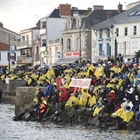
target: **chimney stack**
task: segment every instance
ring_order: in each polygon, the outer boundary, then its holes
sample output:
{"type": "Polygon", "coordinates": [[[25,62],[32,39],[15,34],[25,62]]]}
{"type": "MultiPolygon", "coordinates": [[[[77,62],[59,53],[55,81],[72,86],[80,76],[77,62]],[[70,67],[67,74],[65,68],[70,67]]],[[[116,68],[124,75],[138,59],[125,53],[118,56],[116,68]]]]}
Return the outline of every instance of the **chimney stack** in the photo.
{"type": "Polygon", "coordinates": [[[91,7],[87,7],[89,8],[87,9],[91,11],[93,9],[91,7]]]}
{"type": "Polygon", "coordinates": [[[60,16],[71,16],[71,5],[69,4],[60,4],[59,7],[59,12],[60,16]]]}
{"type": "Polygon", "coordinates": [[[113,18],[113,11],[108,11],[107,15],[107,19],[111,18],[112,16],[113,18]]]}
{"type": "Polygon", "coordinates": [[[121,3],[120,5],[120,1],[118,7],[118,12],[121,13],[123,11],[122,8],[123,7],[121,3]]]}
{"type": "Polygon", "coordinates": [[[72,7],[72,10],[78,10],[78,8],[76,7],[72,7]]]}
{"type": "Polygon", "coordinates": [[[93,5],[93,10],[103,10],[104,8],[104,6],[100,5],[93,5]]]}
{"type": "Polygon", "coordinates": [[[4,28],[3,27],[3,23],[0,22],[0,27],[4,28]]]}

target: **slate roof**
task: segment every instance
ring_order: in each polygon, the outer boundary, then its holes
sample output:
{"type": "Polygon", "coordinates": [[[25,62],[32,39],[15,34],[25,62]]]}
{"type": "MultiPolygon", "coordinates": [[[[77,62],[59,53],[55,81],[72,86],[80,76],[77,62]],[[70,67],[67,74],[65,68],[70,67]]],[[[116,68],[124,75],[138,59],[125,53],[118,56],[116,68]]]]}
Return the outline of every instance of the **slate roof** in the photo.
{"type": "MultiPolygon", "coordinates": [[[[59,14],[59,9],[54,9],[53,12],[48,16],[51,18],[60,18],[61,16],[59,14]]],[[[76,11],[80,12],[79,13],[79,15],[83,15],[87,14],[92,10],[81,10],[77,9],[79,10],[71,10],[71,16],[73,16],[73,13],[76,11]]]]}
{"type": "Polygon", "coordinates": [[[85,27],[88,28],[89,28],[95,25],[96,24],[97,24],[103,21],[107,20],[108,16],[108,12],[111,11],[112,11],[112,15],[113,17],[121,13],[118,12],[118,10],[95,10],[92,12],[87,16],[86,17],[85,27]]]}
{"type": "Polygon", "coordinates": [[[128,23],[139,22],[140,22],[140,15],[129,15],[133,12],[137,12],[139,11],[140,13],[140,4],[139,4],[134,7],[130,9],[125,11],[125,12],[120,13],[120,14],[113,17],[98,24],[92,27],[92,28],[97,30],[100,29],[107,28],[113,25],[114,24],[128,23]]]}

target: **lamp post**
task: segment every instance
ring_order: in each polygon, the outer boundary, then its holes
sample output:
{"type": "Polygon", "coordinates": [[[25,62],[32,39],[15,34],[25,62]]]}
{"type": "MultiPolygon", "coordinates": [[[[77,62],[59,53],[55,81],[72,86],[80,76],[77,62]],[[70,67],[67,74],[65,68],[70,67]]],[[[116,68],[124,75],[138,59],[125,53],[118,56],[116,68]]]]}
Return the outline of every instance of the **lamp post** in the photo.
{"type": "Polygon", "coordinates": [[[117,63],[117,40],[115,36],[115,66],[117,63]]]}
{"type": "Polygon", "coordinates": [[[8,63],[8,76],[10,73],[10,33],[8,37],[9,50],[8,63]]]}
{"type": "Polygon", "coordinates": [[[80,28],[80,40],[79,53],[80,53],[79,56],[80,64],[81,62],[81,26],[80,28]]]}
{"type": "Polygon", "coordinates": [[[11,45],[10,40],[13,38],[15,42],[15,38],[13,37],[11,38],[9,33],[8,38],[8,42],[9,48],[8,52],[9,50],[8,63],[8,76],[10,73],[10,65],[11,53],[10,55],[11,51],[10,53],[11,49],[11,47],[10,49],[11,45]]]}

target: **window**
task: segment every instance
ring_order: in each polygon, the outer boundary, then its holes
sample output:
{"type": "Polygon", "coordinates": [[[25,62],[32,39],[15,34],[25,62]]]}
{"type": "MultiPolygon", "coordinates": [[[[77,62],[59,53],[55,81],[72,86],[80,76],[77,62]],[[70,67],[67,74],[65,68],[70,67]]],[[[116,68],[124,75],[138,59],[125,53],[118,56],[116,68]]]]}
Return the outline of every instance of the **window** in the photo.
{"type": "Polygon", "coordinates": [[[119,36],[119,29],[117,27],[116,32],[116,36],[119,36]]]}
{"type": "Polygon", "coordinates": [[[102,28],[101,30],[100,28],[99,38],[102,38],[103,32],[102,28]]]}
{"type": "Polygon", "coordinates": [[[71,49],[71,42],[69,38],[67,41],[67,47],[68,49],[66,50],[70,51],[71,49]]]}
{"type": "Polygon", "coordinates": [[[136,35],[137,33],[137,26],[134,26],[133,29],[133,34],[136,35]]]}
{"type": "Polygon", "coordinates": [[[45,29],[46,27],[46,22],[42,22],[42,29],[45,29]]]}
{"type": "Polygon", "coordinates": [[[22,36],[22,41],[25,41],[25,36],[22,36]]]}
{"type": "Polygon", "coordinates": [[[46,47],[46,39],[44,39],[40,42],[42,42],[42,46],[45,47],[46,47]]]}
{"type": "Polygon", "coordinates": [[[109,39],[110,35],[110,31],[111,30],[107,29],[107,36],[109,39]]]}
{"type": "Polygon", "coordinates": [[[36,54],[39,54],[39,47],[37,45],[36,50],[36,54]]]}
{"type": "Polygon", "coordinates": [[[136,14],[136,16],[140,15],[140,11],[137,11],[139,12],[136,12],[135,16],[136,14]]]}
{"type": "Polygon", "coordinates": [[[135,15],[137,11],[133,12],[132,12],[128,15],[131,16],[135,15]]]}
{"type": "Polygon", "coordinates": [[[99,44],[99,56],[103,55],[103,51],[102,44],[99,44]]]}
{"type": "Polygon", "coordinates": [[[124,29],[124,36],[127,36],[128,35],[128,31],[127,27],[125,28],[124,29]]]}

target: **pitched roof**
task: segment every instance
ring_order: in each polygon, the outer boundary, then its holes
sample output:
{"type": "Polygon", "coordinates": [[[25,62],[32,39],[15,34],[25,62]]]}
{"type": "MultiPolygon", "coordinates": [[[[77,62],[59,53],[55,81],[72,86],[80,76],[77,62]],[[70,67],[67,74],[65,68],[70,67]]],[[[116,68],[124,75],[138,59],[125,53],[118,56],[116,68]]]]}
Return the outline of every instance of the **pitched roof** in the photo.
{"type": "Polygon", "coordinates": [[[118,12],[118,10],[93,10],[86,18],[87,18],[85,25],[86,29],[87,28],[94,26],[94,25],[99,23],[108,19],[108,12],[112,11],[110,12],[112,12],[112,15],[113,17],[121,13],[118,12]]]}
{"type": "MultiPolygon", "coordinates": [[[[17,35],[21,35],[17,33],[6,28],[2,26],[3,27],[0,27],[2,29],[12,33],[17,35]]],[[[1,21],[0,23],[2,24],[1,21]]]]}
{"type": "Polygon", "coordinates": [[[21,33],[22,31],[31,30],[37,30],[41,29],[37,26],[34,27],[22,30],[21,29],[21,33]]]}
{"type": "MultiPolygon", "coordinates": [[[[51,18],[60,18],[61,17],[59,13],[59,9],[54,9],[53,12],[48,16],[51,18]]],[[[73,16],[73,13],[77,11],[78,11],[79,15],[84,15],[89,12],[91,11],[89,10],[82,10],[76,9],[78,10],[74,9],[76,10],[71,10],[71,16],[73,16]]]]}
{"type": "Polygon", "coordinates": [[[134,15],[136,14],[132,15],[130,15],[134,12],[138,12],[139,11],[140,13],[140,4],[139,4],[134,7],[130,9],[125,11],[125,12],[120,13],[120,14],[113,17],[98,24],[94,26],[93,25],[93,29],[98,29],[96,30],[106,28],[112,26],[114,24],[128,23],[139,22],[140,22],[140,15],[134,15]]]}

